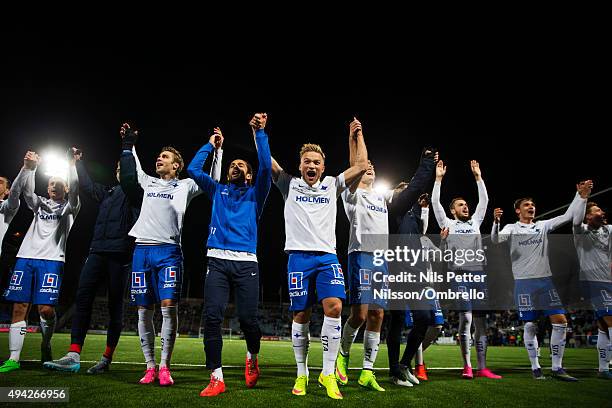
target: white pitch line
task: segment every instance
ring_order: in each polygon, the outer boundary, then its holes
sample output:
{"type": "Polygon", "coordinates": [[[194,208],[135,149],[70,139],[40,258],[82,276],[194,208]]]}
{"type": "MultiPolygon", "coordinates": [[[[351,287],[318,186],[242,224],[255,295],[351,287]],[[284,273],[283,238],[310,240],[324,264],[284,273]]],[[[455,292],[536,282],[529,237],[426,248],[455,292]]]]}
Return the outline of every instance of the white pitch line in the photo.
{"type": "MultiPolygon", "coordinates": [[[[170,366],[187,367],[197,367],[206,368],[205,364],[174,363],[170,366]]],[[[112,364],[127,365],[146,365],[145,362],[114,361],[113,361],[112,364]]],[[[462,370],[464,367],[429,367],[428,365],[427,370],[462,370]]],[[[295,369],[296,365],[288,365],[284,366],[277,365],[268,367],[269,369],[295,369]]],[[[243,368],[246,366],[238,365],[223,365],[223,368],[243,368]]],[[[512,371],[520,370],[531,371],[531,368],[527,367],[519,367],[517,368],[511,368],[512,371]]],[[[590,370],[590,368],[579,368],[563,367],[567,370],[590,370]]],[[[88,360],[81,360],[80,363],[98,363],[99,360],[92,361],[88,360]]],[[[322,370],[323,367],[309,366],[308,369],[318,370],[322,370]]],[[[348,370],[362,370],[362,367],[349,367],[348,370]]],[[[375,371],[388,371],[388,368],[374,368],[375,371]]],[[[20,360],[24,362],[40,362],[40,360],[20,360]]],[[[551,367],[541,367],[544,369],[551,369],[551,367]]],[[[591,369],[598,369],[595,367],[591,369]]]]}

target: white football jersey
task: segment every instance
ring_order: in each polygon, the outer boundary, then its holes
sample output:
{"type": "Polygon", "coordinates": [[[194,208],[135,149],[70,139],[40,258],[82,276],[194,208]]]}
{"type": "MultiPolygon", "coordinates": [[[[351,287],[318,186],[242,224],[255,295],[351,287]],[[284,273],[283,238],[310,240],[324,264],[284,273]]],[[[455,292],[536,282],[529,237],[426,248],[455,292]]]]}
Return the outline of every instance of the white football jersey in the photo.
{"type": "Polygon", "coordinates": [[[547,221],[536,221],[535,223],[527,224],[519,222],[507,225],[499,232],[500,238],[507,235],[510,242],[510,254],[512,261],[512,270],[514,279],[526,279],[547,277],[552,275],[549,263],[548,254],[548,239],[547,235],[550,230],[548,219],[547,221]]]}
{"type": "Polygon", "coordinates": [[[32,171],[24,191],[24,196],[28,205],[34,214],[33,220],[26,234],[16,257],[66,262],[65,257],[66,244],[68,236],[81,205],[78,195],[78,180],[74,166],[69,167],[70,174],[69,179],[70,189],[68,195],[68,200],[57,202],[47,198],[38,196],[34,192],[34,184],[35,172],[32,171]]]}
{"type": "Polygon", "coordinates": [[[580,265],[580,271],[579,276],[580,280],[587,281],[612,282],[611,278],[612,252],[612,225],[605,225],[595,230],[590,229],[585,223],[578,225],[574,225],[574,240],[580,265]]]}
{"type": "Polygon", "coordinates": [[[373,252],[378,249],[386,249],[388,243],[379,241],[389,233],[387,204],[391,202],[393,197],[393,190],[389,190],[381,193],[371,190],[369,191],[358,188],[351,194],[350,189],[346,189],[342,192],[342,196],[345,212],[350,224],[350,233],[349,238],[348,253],[355,251],[373,252]]]}
{"type": "Polygon", "coordinates": [[[500,225],[494,222],[491,237],[494,243],[509,240],[513,275],[515,279],[527,279],[547,277],[552,275],[549,262],[548,251],[548,236],[550,232],[573,219],[575,223],[584,216],[586,201],[577,194],[565,214],[548,220],[537,221],[529,224],[518,222],[506,225],[502,230],[498,231],[500,225]]]}
{"type": "MultiPolygon", "coordinates": [[[[483,252],[480,227],[485,217],[488,204],[488,195],[483,179],[476,182],[478,190],[479,201],[472,217],[468,220],[464,221],[447,217],[444,209],[440,202],[440,194],[441,182],[435,181],[432,193],[432,205],[435,217],[440,228],[449,228],[449,235],[447,239],[447,248],[455,251],[459,249],[467,249],[483,252]]],[[[468,269],[483,268],[487,261],[480,261],[474,260],[469,262],[467,261],[460,265],[453,262],[449,262],[449,268],[454,270],[459,269],[468,269]]]]}
{"type": "Polygon", "coordinates": [[[309,186],[303,179],[291,176],[282,170],[275,183],[281,192],[285,201],[284,212],[286,240],[285,251],[318,251],[336,254],[336,239],[335,234],[337,203],[337,198],[346,188],[344,174],[334,177],[326,176],[322,181],[318,181],[313,187],[309,186]]]}
{"type": "Polygon", "coordinates": [[[192,178],[166,180],[149,176],[143,172],[134,148],[133,153],[136,162],[138,181],[144,192],[139,218],[130,231],[129,235],[135,237],[137,243],[146,244],[181,244],[181,235],[186,209],[192,199],[203,192],[192,178]]]}

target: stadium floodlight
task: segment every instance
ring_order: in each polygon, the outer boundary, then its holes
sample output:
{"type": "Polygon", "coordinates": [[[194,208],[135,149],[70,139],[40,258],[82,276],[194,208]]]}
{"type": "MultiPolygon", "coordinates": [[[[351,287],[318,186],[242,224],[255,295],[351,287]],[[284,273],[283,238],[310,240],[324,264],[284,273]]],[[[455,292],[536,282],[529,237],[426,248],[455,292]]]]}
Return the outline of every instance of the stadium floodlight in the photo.
{"type": "Polygon", "coordinates": [[[377,180],[374,186],[374,190],[379,193],[383,193],[386,191],[390,190],[390,184],[384,180],[377,180]]]}
{"type": "Polygon", "coordinates": [[[41,166],[44,174],[50,177],[60,177],[65,180],[67,180],[68,174],[69,164],[67,159],[62,155],[58,153],[54,150],[49,150],[44,152],[41,156],[41,166]]]}

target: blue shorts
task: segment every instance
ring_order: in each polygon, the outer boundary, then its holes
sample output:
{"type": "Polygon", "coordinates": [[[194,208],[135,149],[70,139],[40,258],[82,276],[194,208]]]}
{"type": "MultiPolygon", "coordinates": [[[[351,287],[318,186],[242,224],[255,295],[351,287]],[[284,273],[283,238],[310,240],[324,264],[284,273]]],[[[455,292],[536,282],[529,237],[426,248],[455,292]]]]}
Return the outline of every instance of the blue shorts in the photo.
{"type": "Polygon", "coordinates": [[[472,293],[471,290],[481,293],[484,293],[484,299],[468,299],[466,300],[460,299],[456,301],[456,306],[459,311],[485,310],[487,309],[488,299],[488,291],[486,279],[486,273],[481,269],[479,270],[458,270],[452,271],[458,275],[466,274],[477,275],[481,275],[485,277],[481,282],[457,282],[453,280],[450,285],[453,292],[463,292],[472,293]]]}
{"type": "Polygon", "coordinates": [[[607,316],[612,316],[612,283],[608,282],[590,281],[581,281],[581,285],[582,295],[585,300],[590,303],[595,312],[598,319],[607,316]]]}
{"type": "MultiPolygon", "coordinates": [[[[432,299],[430,300],[423,300],[430,306],[429,310],[424,310],[429,314],[428,321],[429,326],[439,326],[444,325],[444,321],[445,321],[442,309],[441,309],[439,301],[436,299],[432,299]]],[[[405,315],[405,319],[404,323],[407,328],[411,328],[414,326],[413,315],[410,307],[406,306],[405,315]]]]}
{"type": "Polygon", "coordinates": [[[387,308],[387,299],[375,298],[374,294],[376,290],[380,290],[388,288],[388,283],[382,279],[388,275],[388,270],[386,262],[379,266],[375,266],[373,262],[373,253],[369,252],[354,251],[349,254],[349,269],[350,304],[374,304],[383,308],[387,308]]]}
{"type": "Polygon", "coordinates": [[[9,282],[8,287],[4,294],[6,301],[22,303],[29,303],[39,305],[57,305],[63,274],[64,262],[58,261],[44,260],[25,258],[17,258],[15,266],[9,282]]]}
{"type": "Polygon", "coordinates": [[[134,252],[133,258],[130,293],[132,302],[139,306],[146,306],[159,303],[165,299],[179,300],[182,286],[182,268],[183,258],[180,246],[171,244],[164,244],[160,245],[137,245],[134,252]]]}
{"type": "Polygon", "coordinates": [[[542,277],[544,278],[520,279],[515,281],[514,295],[519,314],[519,320],[526,321],[534,321],[541,315],[548,316],[556,314],[565,314],[566,312],[562,306],[562,302],[553,284],[551,277],[542,277]]]}
{"type": "Polygon", "coordinates": [[[288,285],[291,311],[300,311],[305,310],[315,304],[315,291],[317,303],[326,298],[336,298],[345,299],[345,290],[344,275],[340,264],[336,255],[322,252],[300,251],[294,251],[289,253],[288,268],[288,285]]]}
{"type": "Polygon", "coordinates": [[[429,301],[431,307],[430,310],[430,317],[431,325],[435,326],[444,325],[445,319],[439,301],[436,299],[427,300],[429,301]]]}

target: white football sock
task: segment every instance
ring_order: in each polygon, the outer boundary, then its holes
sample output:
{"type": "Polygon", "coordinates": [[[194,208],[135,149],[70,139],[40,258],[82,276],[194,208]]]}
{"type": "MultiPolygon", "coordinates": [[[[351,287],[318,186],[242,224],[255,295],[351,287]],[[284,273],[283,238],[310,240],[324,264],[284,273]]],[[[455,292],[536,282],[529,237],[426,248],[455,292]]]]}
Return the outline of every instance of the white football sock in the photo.
{"type": "Polygon", "coordinates": [[[600,329],[598,332],[597,346],[599,361],[599,371],[601,372],[605,371],[609,371],[609,361],[608,354],[609,340],[606,333],[600,329]]]}
{"type": "Polygon", "coordinates": [[[477,350],[478,369],[481,370],[486,368],[487,339],[486,330],[486,316],[475,316],[474,319],[475,331],[474,333],[476,352],[477,350]]]}
{"type": "Polygon", "coordinates": [[[10,325],[9,332],[9,347],[10,355],[9,359],[16,361],[20,361],[20,354],[22,350],[24,342],[25,335],[27,331],[27,325],[25,321],[19,321],[10,325]]]}
{"type": "Polygon", "coordinates": [[[321,330],[321,341],[323,348],[323,371],[322,369],[323,376],[333,374],[335,370],[335,364],[340,346],[341,334],[341,317],[335,318],[324,316],[323,324],[321,330]]]}
{"type": "Polygon", "coordinates": [[[553,323],[552,326],[551,341],[550,339],[552,358],[552,370],[557,370],[562,367],[562,362],[565,348],[566,340],[566,335],[567,323],[563,324],[557,324],[553,323]]]}
{"type": "Polygon", "coordinates": [[[140,339],[141,347],[147,365],[147,369],[155,368],[156,364],[155,359],[155,330],[153,320],[154,310],[139,308],[138,311],[138,331],[140,339]]]}
{"type": "Polygon", "coordinates": [[[161,347],[162,345],[160,368],[169,366],[175,342],[178,323],[177,306],[169,306],[165,307],[161,307],[162,316],[163,316],[161,331],[161,347]]]}
{"type": "Polygon", "coordinates": [[[537,354],[538,350],[537,330],[537,326],[532,322],[526,322],[524,328],[524,339],[525,347],[527,350],[532,369],[533,370],[541,368],[538,358],[537,354]]]}
{"type": "Polygon", "coordinates": [[[472,312],[460,312],[459,327],[460,345],[463,361],[465,366],[471,367],[471,352],[470,348],[471,344],[471,334],[472,316],[472,312]]]}
{"type": "Polygon", "coordinates": [[[415,354],[415,364],[418,365],[423,365],[423,344],[421,343],[418,348],[415,354]]]}
{"type": "Polygon", "coordinates": [[[364,353],[363,368],[372,370],[376,359],[379,348],[380,338],[380,333],[372,331],[365,330],[364,335],[364,353]]]}
{"type": "Polygon", "coordinates": [[[302,324],[293,321],[292,326],[292,342],[294,354],[297,366],[297,376],[308,376],[308,355],[310,339],[309,326],[309,322],[302,324]]]}

